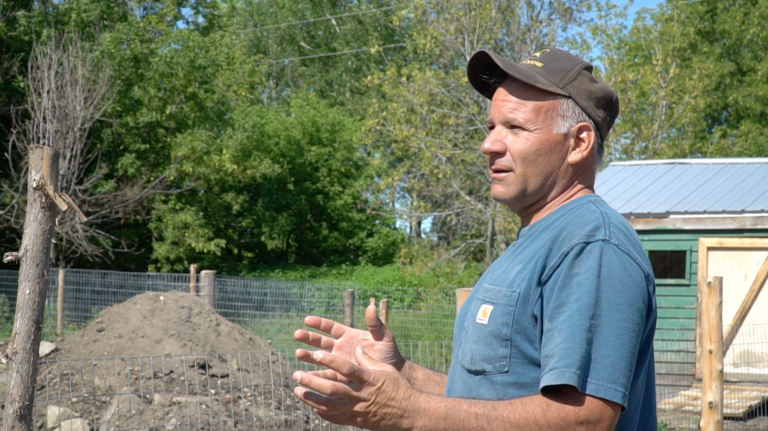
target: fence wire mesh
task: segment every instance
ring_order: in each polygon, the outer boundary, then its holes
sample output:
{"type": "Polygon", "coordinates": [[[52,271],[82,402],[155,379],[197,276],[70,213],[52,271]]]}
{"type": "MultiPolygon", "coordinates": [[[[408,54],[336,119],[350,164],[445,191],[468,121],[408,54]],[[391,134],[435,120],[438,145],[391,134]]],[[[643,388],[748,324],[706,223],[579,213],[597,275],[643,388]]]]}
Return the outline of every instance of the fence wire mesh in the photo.
{"type": "MultiPolygon", "coordinates": [[[[118,429],[160,429],[189,428],[230,430],[245,427],[260,429],[323,429],[331,427],[291,398],[290,371],[307,368],[290,354],[251,352],[231,354],[173,356],[45,362],[38,380],[38,429],[42,428],[42,418],[58,414],[54,409],[77,411],[81,418],[99,426],[99,431],[118,429]],[[216,375],[222,368],[229,372],[228,377],[216,375]]],[[[456,304],[453,290],[422,290],[411,288],[366,288],[344,283],[321,283],[224,276],[216,276],[215,296],[202,298],[212,303],[218,313],[271,343],[280,352],[290,352],[299,345],[292,339],[292,331],[303,326],[303,317],[312,313],[340,321],[343,317],[343,292],[350,288],[356,292],[355,327],[364,327],[363,315],[370,297],[389,300],[388,323],[400,342],[402,352],[418,363],[439,371],[447,371],[450,364],[454,322],[456,304]]],[[[724,359],[726,430],[768,430],[768,325],[743,325],[724,359]]],[[[79,330],[105,308],[146,292],[189,291],[189,274],[142,274],[71,269],[66,271],[63,319],[65,336],[79,330]]],[[[692,328],[658,333],[654,344],[656,359],[657,403],[660,429],[673,430],[698,429],[701,411],[701,387],[694,378],[695,354],[695,333],[692,328]]],[[[10,320],[3,321],[3,305],[14,310],[18,272],[0,270],[0,337],[10,334],[10,320]]],[[[49,275],[49,285],[43,334],[45,339],[55,340],[58,270],[52,269],[49,275]]],[[[200,294],[200,277],[199,273],[194,281],[200,294]]]]}
{"type": "MultiPolygon", "coordinates": [[[[295,383],[290,379],[294,370],[312,370],[316,367],[298,361],[290,354],[282,354],[276,351],[248,352],[45,361],[41,361],[36,384],[35,424],[37,429],[69,431],[162,430],[220,430],[225,431],[246,430],[303,430],[346,429],[323,421],[292,394],[295,383]]],[[[405,343],[404,354],[413,361],[445,373],[447,365],[435,359],[448,357],[451,350],[450,343],[405,343]]],[[[5,392],[0,390],[0,405],[4,403],[5,392]]]]}

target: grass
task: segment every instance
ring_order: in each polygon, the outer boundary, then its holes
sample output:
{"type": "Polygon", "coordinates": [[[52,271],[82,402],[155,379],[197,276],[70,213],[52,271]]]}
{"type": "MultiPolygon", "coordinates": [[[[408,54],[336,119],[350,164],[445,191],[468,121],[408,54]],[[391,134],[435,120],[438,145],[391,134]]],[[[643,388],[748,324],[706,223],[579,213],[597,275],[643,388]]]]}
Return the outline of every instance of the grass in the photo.
{"type": "Polygon", "coordinates": [[[296,265],[259,266],[241,275],[248,276],[290,280],[310,280],[320,282],[339,282],[356,284],[360,287],[380,288],[385,287],[410,287],[424,289],[452,289],[472,286],[479,277],[485,267],[481,264],[471,264],[461,265],[453,263],[447,263],[439,265],[420,267],[392,264],[384,266],[361,265],[357,266],[346,265],[317,267],[296,265]]]}

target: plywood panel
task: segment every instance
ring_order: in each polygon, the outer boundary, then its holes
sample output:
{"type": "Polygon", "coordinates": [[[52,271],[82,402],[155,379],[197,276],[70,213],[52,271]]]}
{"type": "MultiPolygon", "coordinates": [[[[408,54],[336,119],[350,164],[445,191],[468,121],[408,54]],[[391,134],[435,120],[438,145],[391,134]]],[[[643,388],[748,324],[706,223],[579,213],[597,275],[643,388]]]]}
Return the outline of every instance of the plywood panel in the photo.
{"type": "MultiPolygon", "coordinates": [[[[702,238],[700,245],[700,257],[699,268],[702,276],[723,276],[723,323],[725,332],[737,313],[760,268],[768,256],[768,241],[764,238],[702,238]]],[[[760,376],[768,372],[768,338],[760,328],[768,328],[768,289],[764,289],[757,297],[753,306],[725,357],[726,379],[735,380],[743,380],[744,373],[760,376]]],[[[697,341],[697,365],[699,362],[699,345],[697,341]]],[[[701,334],[697,333],[698,340],[701,334]]]]}
{"type": "MultiPolygon", "coordinates": [[[[762,249],[715,249],[708,252],[708,276],[723,276],[723,321],[725,325],[729,324],[733,319],[753,281],[758,270],[768,256],[768,250],[762,249]]],[[[763,290],[759,296],[744,324],[768,324],[768,296],[768,290],[763,290]],[[765,310],[761,313],[757,311],[760,310],[765,310]]],[[[738,343],[738,335],[735,342],[738,343]]]]}

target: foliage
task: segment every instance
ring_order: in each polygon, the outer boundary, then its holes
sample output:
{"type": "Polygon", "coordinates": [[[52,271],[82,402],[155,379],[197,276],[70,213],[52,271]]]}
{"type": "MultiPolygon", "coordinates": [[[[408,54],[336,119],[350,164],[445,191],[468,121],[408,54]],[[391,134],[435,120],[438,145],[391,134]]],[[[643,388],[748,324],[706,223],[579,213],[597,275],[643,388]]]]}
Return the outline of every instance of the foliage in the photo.
{"type": "Polygon", "coordinates": [[[229,127],[218,126],[218,130],[195,130],[180,136],[174,152],[185,160],[176,179],[189,182],[195,175],[200,177],[189,192],[170,197],[156,211],[152,226],[158,235],[154,255],[161,269],[183,269],[196,258],[209,266],[217,260],[220,268],[228,262],[247,262],[312,264],[354,262],[363,257],[367,243],[374,258],[393,252],[385,249],[398,246],[389,221],[370,212],[373,208],[361,191],[366,173],[366,161],[355,142],[357,125],[340,111],[330,107],[313,94],[303,93],[289,102],[276,106],[249,105],[236,108],[229,118],[229,127]],[[382,236],[370,247],[379,232],[382,236]]]}
{"type": "Polygon", "coordinates": [[[316,266],[283,265],[275,266],[260,266],[248,273],[248,276],[292,280],[312,280],[318,282],[341,282],[354,284],[362,288],[377,288],[398,287],[413,288],[426,290],[439,289],[451,290],[461,287],[471,287],[484,269],[484,265],[476,263],[459,264],[451,262],[446,262],[441,264],[419,268],[397,264],[392,264],[384,266],[362,265],[316,266]]]}
{"type": "Polygon", "coordinates": [[[765,80],[768,61],[762,53],[768,48],[768,30],[764,24],[768,16],[768,1],[712,2],[669,2],[640,14],[629,32],[623,35],[606,35],[605,63],[609,83],[617,89],[622,101],[622,113],[608,145],[610,159],[642,159],[646,158],[764,156],[768,153],[768,146],[764,138],[768,121],[768,85],[765,80]]]}
{"type": "MultiPolygon", "coordinates": [[[[515,60],[552,44],[596,57],[597,73],[620,93],[623,112],[607,143],[607,160],[678,157],[761,156],[767,155],[768,85],[765,80],[768,0],[718,2],[670,2],[642,12],[628,30],[622,23],[626,9],[605,0],[467,0],[396,2],[385,0],[161,0],[141,3],[100,0],[70,0],[58,2],[4,1],[0,23],[0,85],[0,144],[7,145],[13,110],[25,101],[26,66],[34,42],[45,43],[61,32],[76,33],[105,69],[113,70],[115,95],[109,108],[88,132],[89,155],[99,159],[86,174],[98,179],[87,191],[105,194],[167,178],[164,196],[141,198],[136,210],[92,225],[132,252],[92,262],[73,256],[72,265],[137,270],[184,270],[192,262],[226,273],[287,272],[330,278],[412,287],[471,285],[484,266],[515,240],[519,220],[490,199],[483,157],[479,153],[488,103],[469,86],[463,70],[469,57],[476,49],[489,49],[515,60]]],[[[18,229],[0,229],[0,245],[9,250],[18,249],[18,229]]],[[[12,174],[6,163],[0,166],[3,181],[12,174]]],[[[5,193],[0,199],[2,212],[12,199],[5,193]]]]}
{"type": "Polygon", "coordinates": [[[302,91],[311,91],[333,106],[341,107],[354,114],[365,113],[369,90],[364,83],[365,78],[379,70],[386,69],[390,63],[401,58],[407,38],[406,30],[393,22],[393,2],[389,0],[229,0],[222,3],[219,24],[248,36],[250,52],[263,58],[264,82],[259,91],[259,99],[264,103],[289,98],[302,91]]]}
{"type": "Polygon", "coordinates": [[[472,53],[480,49],[489,49],[516,61],[544,47],[565,44],[580,46],[581,41],[568,35],[568,31],[580,26],[600,25],[589,17],[589,13],[601,6],[602,2],[580,1],[441,1],[421,0],[403,5],[394,20],[408,30],[410,42],[405,59],[371,76],[366,83],[380,93],[368,111],[367,142],[380,176],[374,187],[381,196],[386,198],[399,219],[409,221],[412,245],[407,248],[412,253],[424,253],[437,260],[483,261],[487,264],[514,240],[519,223],[518,218],[490,199],[489,178],[479,146],[485,135],[484,119],[489,103],[470,86],[465,75],[466,64],[472,53]],[[431,224],[428,233],[423,226],[427,221],[431,224]],[[422,238],[430,246],[418,246],[422,238]]]}

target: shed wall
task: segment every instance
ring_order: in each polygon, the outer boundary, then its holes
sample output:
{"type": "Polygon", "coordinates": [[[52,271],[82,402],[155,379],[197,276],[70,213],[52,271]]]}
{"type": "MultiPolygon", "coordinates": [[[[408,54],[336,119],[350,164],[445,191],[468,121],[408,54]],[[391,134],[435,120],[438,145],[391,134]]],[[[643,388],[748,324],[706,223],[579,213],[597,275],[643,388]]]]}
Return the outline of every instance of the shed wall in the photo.
{"type": "Polygon", "coordinates": [[[695,364],[695,340],[697,293],[698,241],[699,237],[768,237],[768,230],[695,231],[687,230],[653,230],[637,232],[646,251],[659,250],[684,250],[688,252],[686,280],[669,280],[657,279],[657,300],[658,312],[657,327],[654,344],[657,361],[656,365],[657,373],[681,376],[692,376],[695,364]]]}

